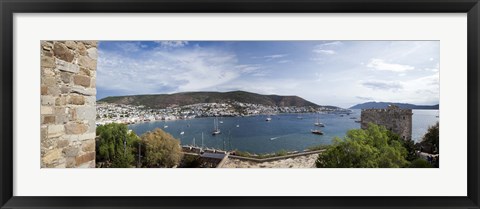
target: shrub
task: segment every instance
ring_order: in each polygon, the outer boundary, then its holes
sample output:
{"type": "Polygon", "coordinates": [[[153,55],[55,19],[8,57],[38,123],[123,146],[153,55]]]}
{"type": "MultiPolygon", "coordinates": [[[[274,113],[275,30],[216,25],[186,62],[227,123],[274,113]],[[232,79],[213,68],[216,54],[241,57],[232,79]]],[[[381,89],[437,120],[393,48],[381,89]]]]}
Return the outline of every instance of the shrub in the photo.
{"type": "Polygon", "coordinates": [[[142,141],[145,145],[145,157],[144,162],[146,167],[173,167],[177,166],[180,162],[183,156],[179,140],[175,139],[174,137],[158,128],[153,131],[145,133],[141,137],[142,141]]]}

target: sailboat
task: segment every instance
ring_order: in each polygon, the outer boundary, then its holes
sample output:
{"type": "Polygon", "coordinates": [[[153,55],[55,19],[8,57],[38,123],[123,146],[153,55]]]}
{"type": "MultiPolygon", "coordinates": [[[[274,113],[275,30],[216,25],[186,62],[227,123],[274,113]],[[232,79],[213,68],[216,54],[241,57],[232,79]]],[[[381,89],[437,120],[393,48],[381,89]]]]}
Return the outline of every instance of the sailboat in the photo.
{"type": "Polygon", "coordinates": [[[323,132],[319,130],[311,130],[311,133],[318,135],[323,135],[323,132]]]}
{"type": "Polygon", "coordinates": [[[214,120],[214,129],[212,133],[212,135],[217,135],[221,133],[221,132],[218,126],[218,120],[216,117],[214,120]]]}
{"type": "Polygon", "coordinates": [[[324,124],[319,122],[319,117],[317,114],[317,119],[315,123],[314,124],[315,126],[324,127],[325,125],[324,124]]]}

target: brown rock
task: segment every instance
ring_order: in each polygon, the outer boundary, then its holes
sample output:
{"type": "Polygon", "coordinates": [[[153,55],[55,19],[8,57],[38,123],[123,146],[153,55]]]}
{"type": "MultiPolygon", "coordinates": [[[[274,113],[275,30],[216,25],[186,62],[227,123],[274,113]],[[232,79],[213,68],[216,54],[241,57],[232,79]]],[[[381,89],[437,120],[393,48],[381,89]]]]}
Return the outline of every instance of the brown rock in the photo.
{"type": "Polygon", "coordinates": [[[41,95],[46,95],[48,91],[48,87],[44,85],[42,85],[41,88],[41,95]]]}
{"type": "Polygon", "coordinates": [[[60,76],[63,83],[67,84],[71,82],[71,80],[72,74],[67,72],[61,72],[60,75],[62,76],[60,76]]]}
{"type": "Polygon", "coordinates": [[[96,80],[97,79],[93,78],[91,80],[91,88],[96,88],[96,80]]]}
{"type": "Polygon", "coordinates": [[[70,120],[73,121],[77,120],[77,114],[76,109],[72,108],[68,110],[70,111],[69,112],[70,120]]]}
{"type": "Polygon", "coordinates": [[[57,143],[57,148],[63,148],[68,146],[70,142],[69,140],[58,140],[57,143]]]}
{"type": "Polygon", "coordinates": [[[87,152],[94,152],[95,150],[95,140],[93,139],[91,140],[85,141],[82,145],[82,151],[87,152]]]}
{"type": "Polygon", "coordinates": [[[87,47],[88,45],[88,48],[92,47],[96,47],[97,45],[97,41],[83,41],[83,42],[87,47]]]}
{"type": "Polygon", "coordinates": [[[75,75],[73,79],[75,85],[79,85],[85,87],[90,87],[90,77],[82,75],[75,75]]]}
{"type": "Polygon", "coordinates": [[[87,56],[80,56],[78,60],[78,64],[81,66],[88,68],[92,70],[95,70],[97,65],[97,61],[87,56]]]}
{"type": "Polygon", "coordinates": [[[74,49],[76,47],[76,43],[73,41],[66,41],[65,43],[66,47],[70,49],[74,49]]]}
{"type": "Polygon", "coordinates": [[[47,86],[52,86],[56,85],[56,82],[55,77],[51,76],[45,76],[43,77],[42,78],[42,83],[47,86]]]}
{"type": "Polygon", "coordinates": [[[49,116],[43,116],[43,124],[54,124],[56,120],[55,121],[55,116],[51,115],[47,115],[49,116]]]}
{"type": "Polygon", "coordinates": [[[41,67],[50,68],[54,68],[55,66],[55,59],[54,57],[42,56],[41,57],[41,67]]]}
{"type": "Polygon", "coordinates": [[[87,55],[86,47],[85,46],[82,42],[78,42],[77,45],[77,50],[79,54],[83,56],[87,55]]]}
{"type": "Polygon", "coordinates": [[[62,153],[61,149],[53,149],[55,150],[51,150],[44,155],[42,159],[43,163],[48,164],[52,164],[55,160],[59,159],[62,155],[62,153]]]}
{"type": "Polygon", "coordinates": [[[54,53],[55,57],[56,57],[62,60],[69,62],[73,61],[74,56],[72,52],[65,46],[65,44],[57,42],[57,43],[54,44],[54,53]]]}
{"type": "Polygon", "coordinates": [[[63,97],[60,97],[56,98],[55,102],[55,106],[62,106],[66,105],[66,98],[62,96],[63,97]]]}
{"type": "Polygon", "coordinates": [[[88,126],[84,124],[80,123],[78,123],[70,122],[65,125],[65,130],[67,134],[81,134],[85,133],[88,129],[88,126]]]}
{"type": "Polygon", "coordinates": [[[72,168],[76,167],[76,162],[75,157],[67,157],[66,162],[66,167],[68,168],[72,168]]]}
{"type": "Polygon", "coordinates": [[[60,90],[62,94],[69,93],[70,93],[71,88],[68,86],[65,85],[61,86],[60,90]]]}
{"type": "Polygon", "coordinates": [[[92,161],[95,159],[95,152],[91,152],[84,154],[85,155],[78,156],[75,158],[76,162],[76,166],[78,166],[87,162],[92,161]]]}
{"type": "Polygon", "coordinates": [[[91,75],[90,70],[89,70],[86,68],[82,68],[84,67],[80,68],[80,75],[92,76],[91,75]]]}
{"type": "Polygon", "coordinates": [[[70,104],[79,105],[83,105],[85,104],[85,100],[83,96],[77,95],[70,95],[68,103],[70,104]]]}
{"type": "Polygon", "coordinates": [[[79,148],[77,147],[68,147],[64,149],[63,150],[63,154],[64,152],[65,156],[70,157],[75,157],[77,156],[79,152],[79,148]]]}

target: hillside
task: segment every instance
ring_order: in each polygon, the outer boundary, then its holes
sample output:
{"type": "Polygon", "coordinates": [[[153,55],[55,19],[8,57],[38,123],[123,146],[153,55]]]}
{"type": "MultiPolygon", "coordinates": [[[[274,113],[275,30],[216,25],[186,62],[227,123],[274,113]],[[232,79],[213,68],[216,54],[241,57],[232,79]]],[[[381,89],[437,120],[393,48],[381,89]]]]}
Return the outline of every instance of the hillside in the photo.
{"type": "Polygon", "coordinates": [[[307,107],[305,106],[316,107],[320,107],[320,106],[296,96],[263,95],[259,94],[242,91],[234,91],[230,92],[189,92],[170,94],[142,95],[121,96],[107,97],[100,100],[97,102],[102,102],[133,105],[143,105],[152,108],[160,108],[160,109],[173,106],[181,106],[202,103],[221,103],[237,101],[237,102],[257,104],[272,106],[278,106],[283,107],[288,106],[307,107]]]}
{"type": "Polygon", "coordinates": [[[405,103],[401,103],[381,102],[365,102],[367,103],[358,104],[351,107],[348,109],[383,109],[388,107],[388,105],[395,105],[403,109],[439,109],[439,105],[417,105],[405,103]]]}

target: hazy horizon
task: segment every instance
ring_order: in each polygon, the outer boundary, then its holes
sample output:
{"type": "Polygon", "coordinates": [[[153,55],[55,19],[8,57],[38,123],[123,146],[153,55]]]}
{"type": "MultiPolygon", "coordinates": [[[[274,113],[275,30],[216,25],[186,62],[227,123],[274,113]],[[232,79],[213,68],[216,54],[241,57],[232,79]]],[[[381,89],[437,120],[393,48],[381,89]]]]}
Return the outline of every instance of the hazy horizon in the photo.
{"type": "Polygon", "coordinates": [[[295,95],[319,105],[331,105],[347,108],[357,104],[374,101],[383,102],[408,103],[418,105],[439,105],[439,41],[192,41],[101,41],[98,48],[99,54],[97,73],[97,100],[110,96],[157,94],[168,94],[184,92],[210,91],[215,92],[244,91],[267,95],[273,94],[282,96],[295,95]]]}

